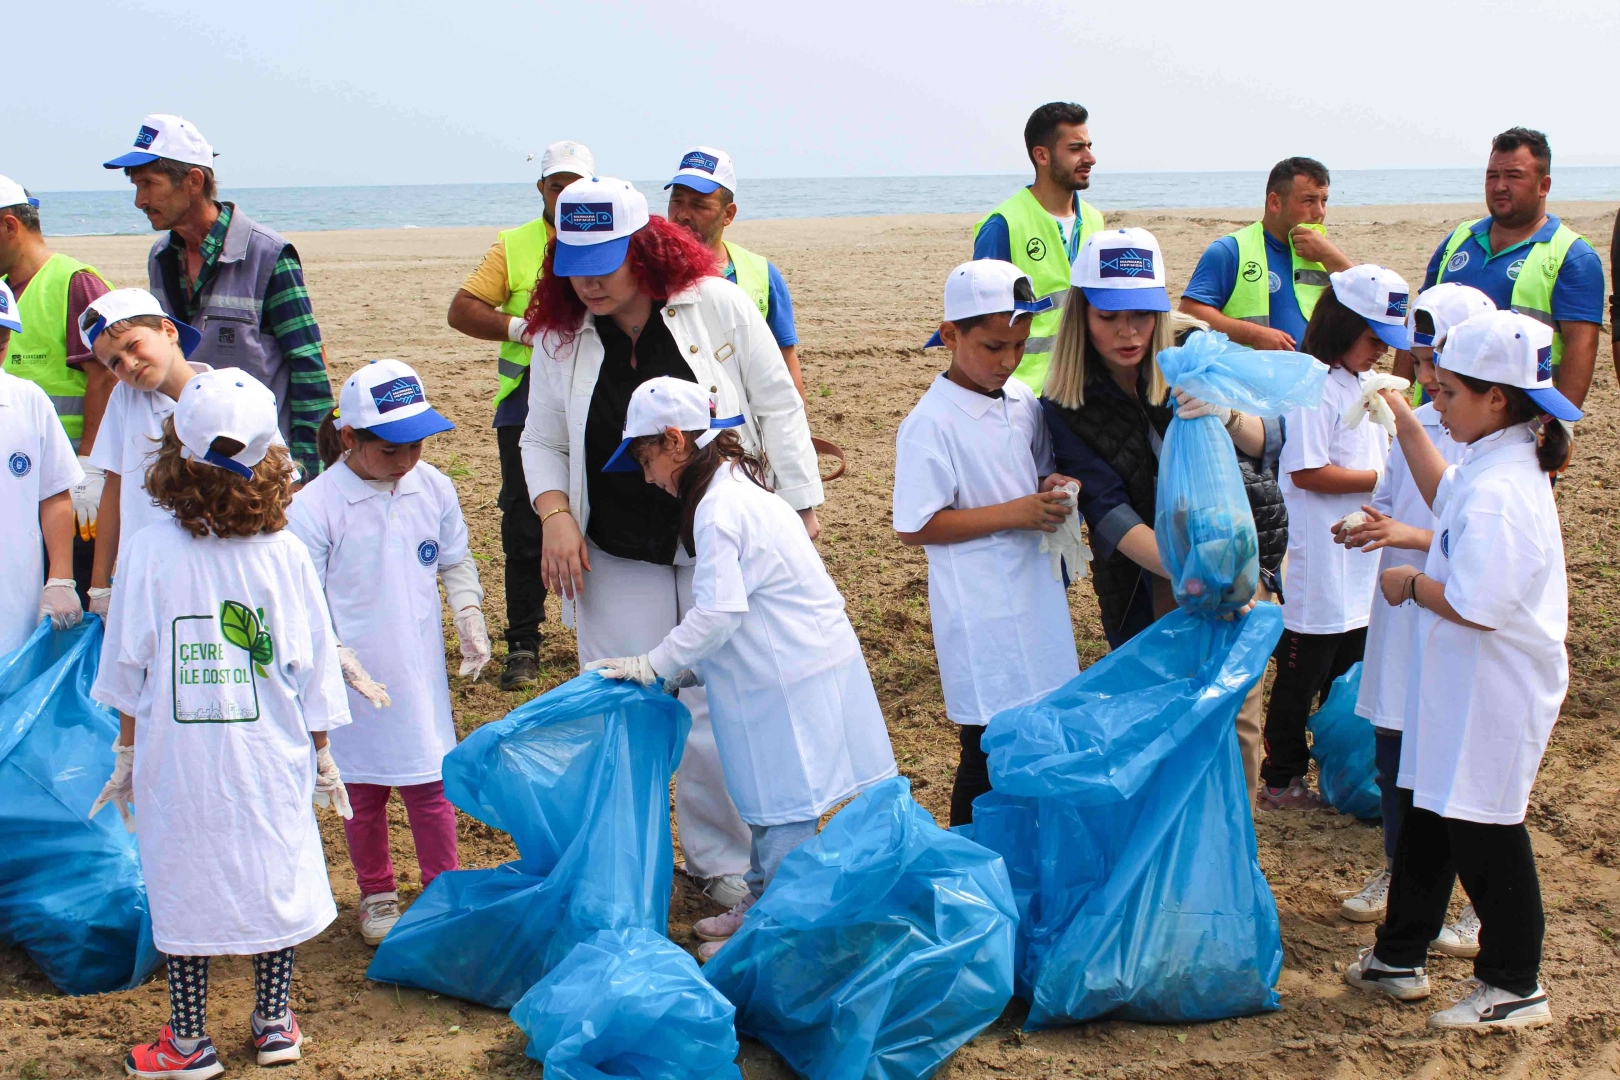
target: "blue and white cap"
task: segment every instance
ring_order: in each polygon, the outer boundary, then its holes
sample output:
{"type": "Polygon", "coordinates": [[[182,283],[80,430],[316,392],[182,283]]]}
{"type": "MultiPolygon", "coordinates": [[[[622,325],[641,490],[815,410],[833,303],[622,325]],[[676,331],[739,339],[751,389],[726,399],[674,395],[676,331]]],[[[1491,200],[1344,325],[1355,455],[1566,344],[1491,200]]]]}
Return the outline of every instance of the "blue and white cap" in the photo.
{"type": "Polygon", "coordinates": [[[1454,282],[1441,282],[1422,292],[1409,307],[1407,328],[1412,337],[1412,346],[1437,347],[1442,346],[1450,330],[1475,316],[1496,311],[1497,307],[1490,297],[1477,288],[1454,282]],[[1432,323],[1432,334],[1418,331],[1416,317],[1419,311],[1427,312],[1432,323]]]}
{"type": "Polygon", "coordinates": [[[156,297],[146,290],[138,288],[124,288],[110,291],[90,303],[80,317],[79,330],[83,344],[93,351],[98,338],[109,326],[137,316],[156,316],[167,320],[175,326],[183,354],[189,357],[201,342],[200,332],[164,311],[156,297]]]}
{"type": "Polygon", "coordinates": [[[254,468],[263,461],[270,446],[280,442],[277,401],[272,391],[249,373],[237,368],[219,368],[196,374],[186,383],[176,404],[173,420],[184,458],[205,462],[251,480],[254,468]],[[227,455],[213,448],[214,440],[222,437],[243,444],[238,453],[227,455]]]}
{"type": "Polygon", "coordinates": [[[1132,227],[1097,232],[1088,237],[1078,253],[1072,267],[1070,284],[1081,289],[1090,305],[1104,311],[1170,311],[1164,260],[1157,240],[1149,230],[1132,227]]]}
{"type": "Polygon", "coordinates": [[[557,246],[553,270],[558,277],[601,276],[612,273],[624,262],[630,235],[649,224],[647,199],[628,182],[613,177],[589,177],[571,183],[558,197],[555,212],[557,246]]]}
{"type": "Polygon", "coordinates": [[[167,114],[151,114],[144,118],[133,142],[134,149],[104,163],[105,169],[115,169],[137,167],[161,158],[199,167],[212,168],[216,156],[211,146],[194,125],[178,116],[167,114]]]}
{"type": "Polygon", "coordinates": [[[1411,291],[1405,280],[1393,270],[1374,264],[1362,264],[1330,274],[1330,282],[1335,296],[1341,304],[1362,316],[1382,341],[1394,349],[1410,349],[1413,344],[1407,322],[1410,304],[1411,291]]]}
{"type": "MultiPolygon", "coordinates": [[[[1009,312],[1009,327],[1020,315],[1032,315],[1049,310],[1054,306],[1051,297],[1035,299],[1031,278],[1014,265],[1003,260],[983,259],[961,263],[950,272],[944,287],[944,321],[952,322],[976,316],[1009,312]]],[[[944,345],[937,330],[923,347],[930,348],[944,345]]]]}
{"type": "Polygon", "coordinates": [[[6,207],[26,205],[36,208],[40,207],[40,201],[35,197],[29,194],[21,184],[4,175],[0,175],[0,207],[6,207]]]}
{"type": "Polygon", "coordinates": [[[398,444],[414,443],[432,435],[451,430],[456,426],[430,406],[421,381],[415,370],[397,359],[380,359],[369,363],[351,375],[342,385],[334,421],[335,427],[364,430],[387,442],[398,444]]]}
{"type": "Polygon", "coordinates": [[[706,446],[725,429],[743,426],[744,416],[716,418],[714,397],[696,383],[664,375],[644,382],[634,391],[628,406],[622,442],[603,467],[603,472],[640,472],[642,467],[629,452],[630,442],[639,437],[660,434],[671,427],[684,431],[702,431],[695,442],[699,448],[706,446]]]}
{"type": "Polygon", "coordinates": [[[1572,422],[1582,418],[1583,413],[1554,386],[1552,355],[1553,332],[1550,327],[1530,317],[1511,311],[1498,311],[1476,316],[1452,328],[1436,358],[1437,365],[1447,370],[1491,382],[1523,389],[1540,409],[1558,419],[1572,422]]]}
{"type": "Polygon", "coordinates": [[[21,333],[23,328],[16,300],[6,281],[0,279],[0,327],[12,332],[21,333]]]}
{"type": "Polygon", "coordinates": [[[665,185],[665,189],[678,184],[704,194],[710,193],[723,186],[735,195],[737,189],[734,165],[729,154],[722,150],[704,146],[695,146],[688,150],[682,157],[678,171],[669,183],[665,185]]]}

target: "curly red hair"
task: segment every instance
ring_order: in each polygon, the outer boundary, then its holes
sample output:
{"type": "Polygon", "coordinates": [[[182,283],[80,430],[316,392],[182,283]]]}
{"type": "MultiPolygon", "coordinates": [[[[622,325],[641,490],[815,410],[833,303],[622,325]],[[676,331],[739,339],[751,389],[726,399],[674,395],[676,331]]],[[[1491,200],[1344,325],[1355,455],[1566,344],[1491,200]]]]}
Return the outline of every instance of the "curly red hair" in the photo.
{"type": "MultiPolygon", "coordinates": [[[[720,271],[712,252],[688,230],[654,214],[646,226],[631,235],[626,260],[642,291],[656,299],[665,299],[720,271]]],[[[530,333],[537,339],[544,333],[555,332],[564,344],[570,343],[581,327],[587,311],[568,278],[555,276],[554,265],[557,242],[554,238],[549,242],[541,273],[524,316],[530,333]]]]}

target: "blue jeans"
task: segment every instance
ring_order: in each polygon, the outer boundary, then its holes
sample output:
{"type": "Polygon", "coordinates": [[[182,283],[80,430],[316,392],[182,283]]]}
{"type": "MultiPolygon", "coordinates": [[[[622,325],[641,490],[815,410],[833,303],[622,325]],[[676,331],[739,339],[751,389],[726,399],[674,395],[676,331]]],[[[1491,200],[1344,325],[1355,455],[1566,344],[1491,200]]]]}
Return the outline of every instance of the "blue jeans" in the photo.
{"type": "Polygon", "coordinates": [[[1387,863],[1393,863],[1404,814],[1403,805],[1397,795],[1396,784],[1402,741],[1402,732],[1375,726],[1375,753],[1376,777],[1381,796],[1383,840],[1387,863]]]}
{"type": "Polygon", "coordinates": [[[816,836],[819,822],[816,818],[804,821],[765,826],[748,823],[752,838],[750,858],[751,865],[745,879],[753,896],[758,900],[774,877],[782,861],[790,852],[816,836]]]}

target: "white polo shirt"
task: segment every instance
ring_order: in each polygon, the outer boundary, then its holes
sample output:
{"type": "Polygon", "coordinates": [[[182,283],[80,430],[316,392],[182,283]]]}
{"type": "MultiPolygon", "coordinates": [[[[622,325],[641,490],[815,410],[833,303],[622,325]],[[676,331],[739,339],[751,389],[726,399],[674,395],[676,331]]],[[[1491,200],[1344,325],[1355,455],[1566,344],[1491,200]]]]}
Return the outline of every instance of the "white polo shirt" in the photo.
{"type": "Polygon", "coordinates": [[[1445,817],[1490,824],[1513,824],[1523,820],[1531,788],[1568,687],[1567,654],[1568,595],[1561,526],[1548,478],[1535,461],[1535,437],[1528,425],[1518,425],[1479,439],[1468,448],[1462,464],[1448,469],[1435,498],[1438,529],[1422,572],[1445,585],[1446,599],[1462,618],[1493,630],[1478,630],[1445,620],[1428,610],[1418,610],[1414,661],[1425,674],[1409,690],[1414,703],[1403,739],[1398,784],[1413,791],[1414,805],[1445,817]]]}
{"type": "Polygon", "coordinates": [[[83,479],[83,472],[47,395],[34,383],[0,370],[0,657],[10,653],[25,642],[40,622],[40,603],[46,569],[40,520],[40,502],[73,487],[83,479]]]}
{"type": "MultiPolygon", "coordinates": [[[[1407,704],[1407,681],[1413,668],[1412,657],[1417,611],[1414,605],[1391,606],[1374,594],[1355,713],[1379,727],[1400,732],[1403,728],[1407,704]]],[[[1419,491],[1398,442],[1391,446],[1385,478],[1370,504],[1381,513],[1403,523],[1432,532],[1436,527],[1435,517],[1419,491]]],[[[1414,413],[1433,444],[1450,465],[1459,464],[1467,448],[1450,437],[1432,403],[1427,403],[1414,413]]],[[[1425,551],[1388,547],[1379,551],[1378,573],[1397,566],[1422,566],[1427,558],[1425,551]]]]}
{"type": "MultiPolygon", "coordinates": [[[[926,545],[932,626],[948,719],[960,724],[985,725],[998,712],[1034,702],[1078,675],[1077,653],[1066,590],[1052,575],[1050,557],[1040,552],[1040,530],[1008,530],[963,543],[926,545]]],[[[1001,396],[992,397],[959,387],[941,374],[898,429],[893,524],[897,532],[918,532],[940,509],[981,509],[1037,493],[1041,477],[1053,471],[1050,440],[1035,393],[1016,380],[1009,380],[1001,396]]]]}
{"type": "Polygon", "coordinates": [[[1347,428],[1340,419],[1347,407],[1360,396],[1360,378],[1341,367],[1331,368],[1319,407],[1295,409],[1285,419],[1285,439],[1278,466],[1279,484],[1288,512],[1289,537],[1283,611],[1285,628],[1298,633],[1321,635],[1342,633],[1368,625],[1376,584],[1379,556],[1344,547],[1333,540],[1330,526],[1371,500],[1373,493],[1327,494],[1304,491],[1293,484],[1291,473],[1331,465],[1353,470],[1382,469],[1388,450],[1388,436],[1380,426],[1364,421],[1355,428],[1347,428]]]}

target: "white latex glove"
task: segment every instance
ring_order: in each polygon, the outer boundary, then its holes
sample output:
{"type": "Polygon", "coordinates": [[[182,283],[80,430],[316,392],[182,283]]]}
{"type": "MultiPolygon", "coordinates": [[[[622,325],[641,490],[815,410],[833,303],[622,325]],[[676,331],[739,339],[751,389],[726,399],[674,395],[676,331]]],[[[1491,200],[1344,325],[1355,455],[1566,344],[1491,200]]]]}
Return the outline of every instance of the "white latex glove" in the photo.
{"type": "Polygon", "coordinates": [[[1343,544],[1348,547],[1356,546],[1348,541],[1350,530],[1367,522],[1370,517],[1363,511],[1357,510],[1346,515],[1342,518],[1332,527],[1332,531],[1336,538],[1336,542],[1343,544]]]}
{"type": "Polygon", "coordinates": [[[74,579],[52,578],[47,581],[42,592],[39,616],[50,618],[53,628],[59,631],[71,629],[82,621],[83,613],[74,579]]]}
{"type": "Polygon", "coordinates": [[[476,607],[467,607],[456,613],[454,620],[460,643],[460,651],[463,658],[459,670],[461,676],[471,675],[474,681],[478,679],[483,669],[490,662],[491,650],[490,641],[482,611],[476,607]]]}
{"type": "Polygon", "coordinates": [[[688,668],[683,668],[671,677],[663,680],[663,686],[667,693],[674,694],[679,690],[694,687],[700,685],[700,680],[694,671],[688,668]]]}
{"type": "Polygon", "coordinates": [[[78,461],[84,473],[84,479],[70,490],[70,496],[75,515],[77,530],[81,539],[87,541],[96,538],[95,526],[104,484],[105,471],[100,467],[93,465],[87,456],[79,456],[78,461]]]}
{"type": "MultiPolygon", "coordinates": [[[[1063,565],[1066,560],[1072,581],[1088,577],[1088,566],[1094,555],[1084,540],[1081,530],[1081,517],[1077,512],[1071,512],[1053,533],[1041,533],[1040,552],[1049,553],[1054,580],[1063,581],[1063,565]]],[[[1079,485],[1071,481],[1052,490],[1065,493],[1065,503],[1074,511],[1077,506],[1079,485]]]]}
{"type": "Polygon", "coordinates": [[[525,319],[520,316],[513,316],[509,323],[508,340],[521,345],[532,347],[532,339],[527,330],[525,319]]]}
{"type": "Polygon", "coordinates": [[[585,665],[585,671],[597,671],[605,678],[616,680],[632,680],[644,686],[652,686],[658,679],[647,654],[643,654],[639,656],[604,659],[591,662],[585,665]]]}
{"type": "Polygon", "coordinates": [[[1355,428],[1368,416],[1391,436],[1395,436],[1395,424],[1394,415],[1389,406],[1382,398],[1380,392],[1386,389],[1405,391],[1412,384],[1407,380],[1387,373],[1369,372],[1362,377],[1360,396],[1342,413],[1341,422],[1348,428],[1355,428]]]}
{"type": "Polygon", "coordinates": [[[89,811],[88,818],[94,818],[103,807],[110,803],[120,812],[126,832],[135,833],[135,825],[130,808],[133,797],[132,774],[135,747],[122,745],[116,736],[112,748],[116,758],[113,772],[89,811]]]}
{"type": "Polygon", "coordinates": [[[88,591],[89,605],[88,612],[105,619],[109,612],[112,588],[89,587],[88,591]]]}
{"type": "Polygon", "coordinates": [[[1174,392],[1177,404],[1175,415],[1180,419],[1189,420],[1213,414],[1224,426],[1230,422],[1232,411],[1229,407],[1214,405],[1192,396],[1177,388],[1174,392]]]}
{"type": "Polygon", "coordinates": [[[332,757],[329,745],[316,750],[317,774],[313,801],[315,806],[333,808],[345,820],[353,818],[353,811],[339,769],[332,757]]]}
{"type": "Polygon", "coordinates": [[[375,681],[363,667],[354,649],[339,644],[338,651],[340,666],[344,680],[347,684],[376,708],[381,708],[391,705],[391,699],[387,692],[386,686],[375,681]]]}

